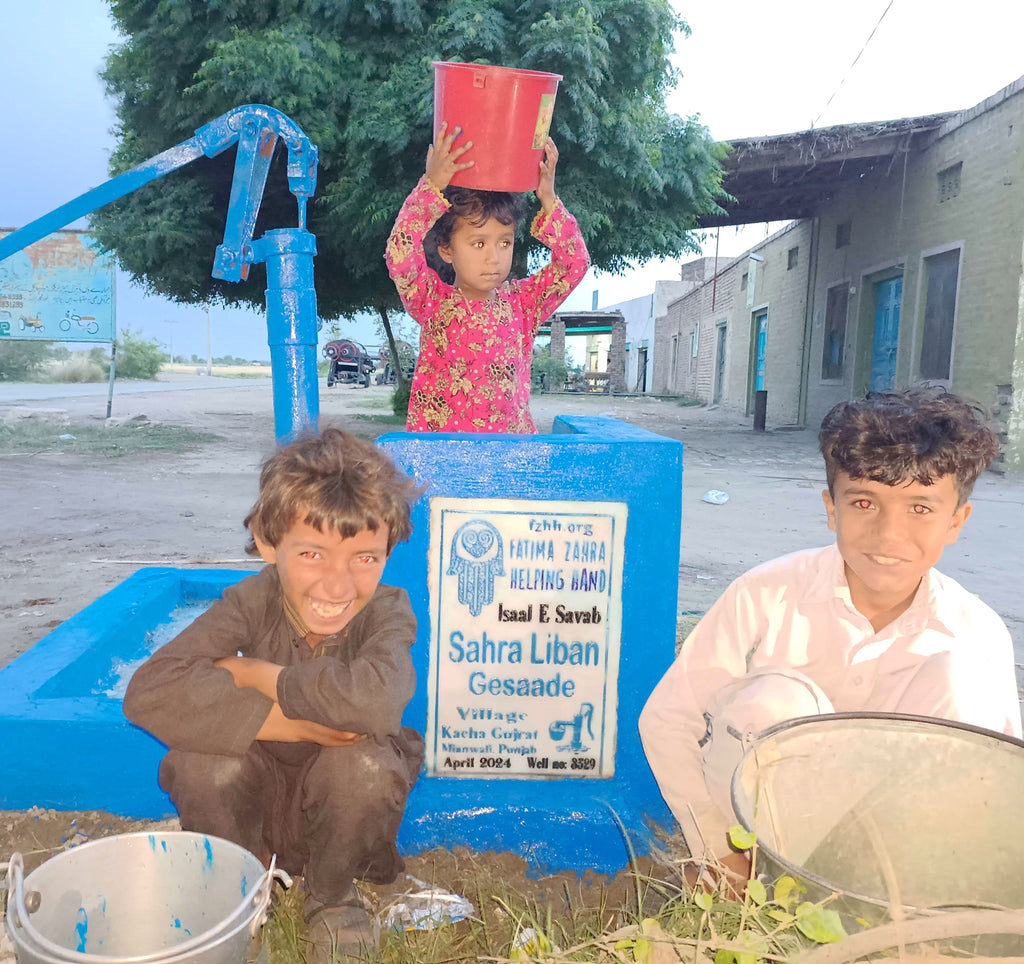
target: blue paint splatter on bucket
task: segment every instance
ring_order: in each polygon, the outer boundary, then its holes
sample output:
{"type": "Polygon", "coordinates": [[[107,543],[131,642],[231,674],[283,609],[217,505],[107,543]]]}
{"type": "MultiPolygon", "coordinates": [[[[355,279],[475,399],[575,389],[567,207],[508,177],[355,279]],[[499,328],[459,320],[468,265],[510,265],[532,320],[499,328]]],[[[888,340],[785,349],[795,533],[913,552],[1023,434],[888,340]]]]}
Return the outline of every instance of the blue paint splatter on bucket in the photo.
{"type": "Polygon", "coordinates": [[[156,849],[156,841],[154,835],[150,834],[148,838],[151,848],[155,853],[156,849]]]}
{"type": "Polygon", "coordinates": [[[81,953],[85,953],[88,936],[88,916],[84,907],[80,907],[78,911],[78,921],[75,927],[78,938],[77,952],[81,953]]]}
{"type": "Polygon", "coordinates": [[[247,877],[243,874],[241,882],[241,893],[243,897],[247,895],[247,877]]]}

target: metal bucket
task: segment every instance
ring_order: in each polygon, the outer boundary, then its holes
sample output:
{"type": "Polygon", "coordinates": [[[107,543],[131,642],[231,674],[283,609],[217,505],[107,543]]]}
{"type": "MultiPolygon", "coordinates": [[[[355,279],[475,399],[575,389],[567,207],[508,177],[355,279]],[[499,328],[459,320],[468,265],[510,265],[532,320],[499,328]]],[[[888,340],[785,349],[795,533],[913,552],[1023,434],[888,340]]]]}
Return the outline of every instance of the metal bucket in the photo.
{"type": "MultiPolygon", "coordinates": [[[[850,920],[877,923],[909,911],[987,906],[1024,909],[1024,836],[1019,829],[1024,798],[1024,742],[988,730],[927,718],[888,714],[839,714],[802,718],[767,729],[747,751],[732,778],[732,803],[738,821],[758,836],[758,866],[773,878],[787,873],[803,882],[812,901],[837,894],[833,905],[850,920]]],[[[1024,953],[1024,938],[1013,937],[989,953],[1024,953]]]]}
{"type": "Polygon", "coordinates": [[[265,920],[274,876],[286,878],[282,871],[266,870],[252,853],[233,843],[213,836],[188,832],[141,832],[100,839],[58,854],[25,876],[21,854],[13,854],[7,872],[9,890],[6,923],[18,964],[182,964],[186,961],[208,964],[245,964],[251,936],[265,920]]]}

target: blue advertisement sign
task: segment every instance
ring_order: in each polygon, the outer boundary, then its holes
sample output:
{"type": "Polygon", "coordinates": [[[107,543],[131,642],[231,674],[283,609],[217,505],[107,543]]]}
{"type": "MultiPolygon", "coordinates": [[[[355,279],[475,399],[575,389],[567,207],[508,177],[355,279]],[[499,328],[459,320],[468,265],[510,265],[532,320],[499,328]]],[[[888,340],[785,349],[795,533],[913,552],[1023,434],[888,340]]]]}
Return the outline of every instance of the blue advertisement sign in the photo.
{"type": "MultiPolygon", "coordinates": [[[[82,342],[109,342],[115,339],[114,261],[112,256],[101,251],[95,239],[83,231],[61,230],[0,261],[0,339],[82,342]]],[[[0,237],[12,232],[0,230],[0,237]]]]}

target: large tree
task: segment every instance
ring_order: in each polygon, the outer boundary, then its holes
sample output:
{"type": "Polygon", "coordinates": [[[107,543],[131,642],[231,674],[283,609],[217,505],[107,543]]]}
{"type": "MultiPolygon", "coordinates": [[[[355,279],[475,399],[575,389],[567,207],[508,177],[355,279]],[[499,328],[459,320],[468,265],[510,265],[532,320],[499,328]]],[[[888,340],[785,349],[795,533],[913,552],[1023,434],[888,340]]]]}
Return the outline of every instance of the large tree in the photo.
{"type": "MultiPolygon", "coordinates": [[[[700,214],[713,210],[719,190],[721,150],[697,121],[667,114],[663,101],[675,78],[669,58],[675,33],[689,29],[665,0],[110,0],[113,16],[126,39],[108,58],[103,78],[117,105],[119,145],[110,163],[115,174],[191,136],[196,128],[242,103],[264,103],[282,110],[300,125],[320,152],[319,185],[309,212],[309,229],[317,236],[316,285],[320,315],[331,318],[370,308],[385,317],[400,304],[383,262],[384,242],[404,197],[421,173],[432,131],[433,60],[489,63],[562,73],[551,130],[561,153],[557,178],[558,192],[579,221],[595,266],[618,271],[629,263],[696,249],[689,232],[700,214]]],[[[233,150],[210,160],[202,159],[94,214],[93,224],[102,243],[114,250],[126,270],[157,292],[186,303],[214,299],[263,305],[265,274],[256,268],[244,284],[221,283],[210,276],[214,252],[222,236],[232,172],[233,150]]],[[[280,144],[255,232],[296,224],[294,200],[288,195],[280,144]]]]}

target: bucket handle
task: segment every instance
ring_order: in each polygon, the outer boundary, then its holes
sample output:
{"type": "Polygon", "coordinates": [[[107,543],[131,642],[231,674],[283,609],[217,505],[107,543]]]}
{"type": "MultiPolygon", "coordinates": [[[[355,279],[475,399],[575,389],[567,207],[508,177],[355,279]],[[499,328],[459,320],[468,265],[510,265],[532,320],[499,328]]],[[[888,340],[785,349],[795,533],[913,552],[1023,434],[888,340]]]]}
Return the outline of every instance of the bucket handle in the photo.
{"type": "Polygon", "coordinates": [[[6,865],[0,865],[0,869],[7,867],[8,913],[14,925],[22,928],[40,950],[48,952],[56,964],[66,964],[73,961],[85,964],[176,964],[192,957],[196,949],[208,950],[221,944],[237,932],[241,924],[235,924],[235,919],[247,912],[251,905],[257,908],[250,924],[251,937],[266,920],[271,898],[272,884],[275,877],[288,887],[292,882],[290,875],[276,867],[276,854],[272,857],[270,867],[260,878],[256,888],[226,917],[203,933],[169,949],[171,953],[160,951],[144,955],[114,957],[73,951],[49,940],[32,925],[25,901],[23,856],[15,851],[6,865]]]}

